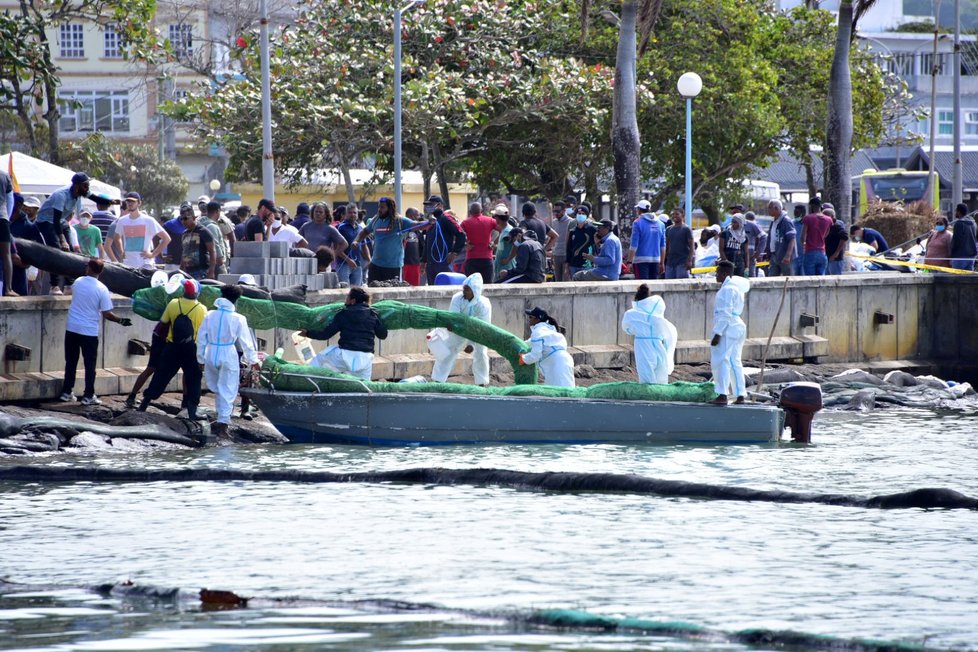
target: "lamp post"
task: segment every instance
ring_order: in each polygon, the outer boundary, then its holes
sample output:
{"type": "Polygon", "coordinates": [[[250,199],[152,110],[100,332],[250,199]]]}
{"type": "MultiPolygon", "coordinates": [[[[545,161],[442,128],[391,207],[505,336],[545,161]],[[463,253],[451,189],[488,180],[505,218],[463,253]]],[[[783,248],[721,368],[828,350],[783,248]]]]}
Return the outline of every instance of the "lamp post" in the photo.
{"type": "Polygon", "coordinates": [[[686,224],[692,224],[692,149],[691,145],[692,127],[691,115],[692,111],[692,99],[702,91],[702,81],[699,75],[693,72],[687,72],[680,77],[677,83],[678,92],[686,99],[686,146],[685,169],[685,214],[686,224]]]}
{"type": "Polygon", "coordinates": [[[399,210],[403,210],[401,201],[402,197],[402,103],[401,97],[402,75],[402,63],[401,40],[402,18],[403,13],[409,10],[415,5],[424,3],[426,0],[410,0],[406,6],[395,8],[393,21],[394,35],[394,182],[394,201],[399,210]]]}

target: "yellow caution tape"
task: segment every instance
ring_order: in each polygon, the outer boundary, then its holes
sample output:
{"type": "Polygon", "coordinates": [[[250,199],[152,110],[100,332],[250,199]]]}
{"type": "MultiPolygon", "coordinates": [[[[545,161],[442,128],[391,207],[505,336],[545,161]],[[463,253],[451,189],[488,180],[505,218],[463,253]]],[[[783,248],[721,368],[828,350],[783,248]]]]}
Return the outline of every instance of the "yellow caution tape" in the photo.
{"type": "Polygon", "coordinates": [[[918,269],[948,273],[969,275],[976,273],[968,270],[961,270],[947,267],[931,265],[877,257],[848,253],[845,255],[855,258],[881,264],[903,266],[918,269]]]}
{"type": "MultiPolygon", "coordinates": [[[[689,272],[694,275],[699,274],[712,273],[716,271],[717,267],[715,265],[710,267],[706,267],[692,268],[689,272]]],[[[755,267],[765,267],[769,265],[769,262],[762,262],[756,263],[755,267]]]]}

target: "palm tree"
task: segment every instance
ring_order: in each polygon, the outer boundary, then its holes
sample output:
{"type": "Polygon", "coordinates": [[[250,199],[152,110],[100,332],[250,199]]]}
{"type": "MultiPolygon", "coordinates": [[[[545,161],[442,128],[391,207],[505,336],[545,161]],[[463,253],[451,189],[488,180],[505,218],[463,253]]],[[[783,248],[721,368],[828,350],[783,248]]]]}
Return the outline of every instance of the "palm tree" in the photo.
{"type": "Polygon", "coordinates": [[[848,222],[851,214],[851,153],[853,133],[852,88],[849,61],[851,45],[856,33],[856,27],[861,17],[876,4],[877,0],[841,0],[838,13],[838,25],[833,63],[830,74],[824,170],[825,198],[834,205],[838,218],[848,222]]]}

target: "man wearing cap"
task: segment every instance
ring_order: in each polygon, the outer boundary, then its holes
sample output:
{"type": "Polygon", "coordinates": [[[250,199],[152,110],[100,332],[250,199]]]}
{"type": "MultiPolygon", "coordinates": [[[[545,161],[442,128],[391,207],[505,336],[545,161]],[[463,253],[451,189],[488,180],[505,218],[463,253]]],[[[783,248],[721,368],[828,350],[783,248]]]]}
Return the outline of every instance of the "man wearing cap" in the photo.
{"type": "Polygon", "coordinates": [[[605,219],[600,222],[597,231],[597,235],[601,242],[598,255],[584,254],[584,258],[591,262],[594,267],[589,270],[583,270],[574,275],[574,281],[615,281],[619,279],[622,261],[622,250],[620,240],[613,233],[614,223],[610,220],[605,219]]]}
{"type": "Polygon", "coordinates": [[[0,274],[2,274],[3,290],[3,296],[19,296],[13,289],[13,270],[12,237],[10,227],[10,223],[14,208],[14,193],[11,177],[5,172],[0,171],[0,274]]]}
{"type": "Polygon", "coordinates": [[[652,212],[650,201],[642,199],[635,207],[637,215],[632,227],[629,257],[633,267],[635,279],[657,279],[664,275],[665,247],[665,230],[662,223],[652,212]]]}
{"type": "Polygon", "coordinates": [[[195,213],[192,208],[189,212],[181,215],[180,219],[186,231],[181,235],[182,243],[182,256],[180,264],[180,269],[195,279],[200,280],[206,278],[216,280],[216,269],[220,259],[213,233],[198,223],[195,213]]]}
{"type": "Polygon", "coordinates": [[[426,212],[433,218],[431,226],[425,229],[424,244],[422,251],[422,261],[428,285],[434,285],[435,280],[439,273],[452,271],[451,266],[464,248],[466,243],[466,237],[455,221],[445,213],[443,198],[438,195],[431,195],[424,204],[426,212]]]}
{"type": "MultiPolygon", "coordinates": [[[[81,205],[81,199],[89,196],[90,184],[89,177],[83,173],[75,173],[71,179],[71,185],[60,189],[51,194],[43,203],[38,213],[36,223],[47,246],[60,249],[64,251],[71,251],[65,235],[64,228],[72,214],[80,211],[81,205]]],[[[62,294],[60,287],[61,276],[54,274],[50,275],[51,294],[56,295],[62,294]]]]}
{"type": "Polygon", "coordinates": [[[206,210],[206,205],[211,201],[209,196],[205,195],[200,195],[197,199],[196,203],[199,215],[204,215],[206,210]]]}
{"type": "Polygon", "coordinates": [[[246,223],[243,240],[253,242],[260,242],[266,240],[266,232],[268,224],[274,219],[276,212],[274,202],[266,198],[262,198],[259,203],[256,215],[249,218],[246,223]]]}
{"type": "Polygon", "coordinates": [[[109,209],[113,203],[118,203],[118,200],[114,201],[106,195],[102,194],[96,194],[93,199],[96,205],[96,210],[92,214],[91,225],[99,228],[106,252],[106,259],[113,262],[117,261],[113,246],[116,217],[109,209]]]}
{"type": "Polygon", "coordinates": [[[106,253],[104,248],[100,230],[91,224],[92,219],[92,215],[88,210],[84,210],[80,213],[78,223],[71,226],[74,231],[79,244],[80,253],[88,257],[106,259],[106,253]]]}
{"type": "Polygon", "coordinates": [[[44,241],[33,219],[42,204],[37,197],[31,196],[26,198],[19,193],[14,193],[14,209],[10,223],[12,264],[13,269],[12,282],[12,289],[20,295],[27,295],[29,291],[27,270],[30,266],[22,261],[17,253],[16,239],[19,238],[44,245],[44,241]]]}
{"type": "Polygon", "coordinates": [[[201,287],[196,279],[187,279],[182,284],[183,296],[170,300],[161,319],[161,323],[169,326],[165,348],[158,367],[153,376],[149,386],[145,391],[138,409],[145,412],[151,401],[159,398],[179,370],[183,370],[184,390],[181,410],[186,409],[190,419],[196,419],[196,411],[200,401],[202,372],[197,360],[197,334],[207,312],[206,308],[197,299],[201,287]]]}
{"type": "Polygon", "coordinates": [[[230,249],[228,241],[225,238],[218,221],[221,217],[220,213],[221,205],[217,202],[208,202],[205,206],[205,211],[197,221],[198,225],[206,229],[214,239],[214,249],[217,259],[213,278],[216,279],[222,274],[227,274],[227,269],[226,265],[230,258],[230,249]]]}
{"type": "Polygon", "coordinates": [[[498,277],[505,283],[543,283],[546,278],[546,255],[542,245],[536,239],[536,234],[532,231],[516,227],[511,229],[508,235],[515,249],[515,266],[509,270],[501,270],[498,277]]]}
{"type": "Polygon", "coordinates": [[[141,198],[138,192],[130,192],[125,195],[122,208],[123,213],[116,225],[115,242],[124,253],[123,264],[133,268],[154,269],[155,260],[170,243],[171,238],[155,219],[141,211],[141,198]],[[159,244],[154,247],[154,241],[159,238],[159,244]]]}

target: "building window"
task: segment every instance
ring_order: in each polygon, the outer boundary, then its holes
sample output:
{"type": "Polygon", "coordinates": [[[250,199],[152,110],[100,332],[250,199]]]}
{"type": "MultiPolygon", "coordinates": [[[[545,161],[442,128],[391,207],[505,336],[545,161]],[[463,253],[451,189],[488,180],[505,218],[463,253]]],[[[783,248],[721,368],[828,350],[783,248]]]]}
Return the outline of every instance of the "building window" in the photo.
{"type": "Polygon", "coordinates": [[[965,113],[965,135],[978,135],[978,111],[969,111],[965,113]]]}
{"type": "Polygon", "coordinates": [[[84,32],[83,25],[79,23],[63,23],[60,27],[60,56],[64,58],[85,58],[84,45],[84,32]]]}
{"type": "Polygon", "coordinates": [[[915,16],[934,17],[934,11],[933,0],[903,0],[903,14],[906,16],[915,16]]]}
{"type": "Polygon", "coordinates": [[[129,102],[128,91],[60,91],[59,96],[59,108],[61,115],[58,128],[62,133],[101,132],[129,133],[129,102]]]}
{"type": "Polygon", "coordinates": [[[120,35],[115,26],[110,24],[103,27],[103,43],[104,47],[103,54],[104,58],[122,58],[121,41],[120,35]]]}
{"type": "Polygon", "coordinates": [[[954,125],[954,115],[953,111],[948,111],[940,110],[938,113],[938,135],[944,136],[945,135],[953,135],[954,125]]]}
{"type": "Polygon", "coordinates": [[[168,28],[168,35],[174,54],[178,58],[188,58],[192,56],[193,52],[193,36],[192,25],[186,24],[171,24],[168,28]]]}

